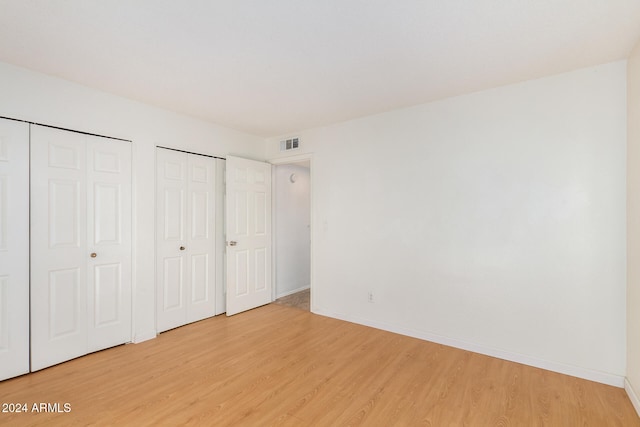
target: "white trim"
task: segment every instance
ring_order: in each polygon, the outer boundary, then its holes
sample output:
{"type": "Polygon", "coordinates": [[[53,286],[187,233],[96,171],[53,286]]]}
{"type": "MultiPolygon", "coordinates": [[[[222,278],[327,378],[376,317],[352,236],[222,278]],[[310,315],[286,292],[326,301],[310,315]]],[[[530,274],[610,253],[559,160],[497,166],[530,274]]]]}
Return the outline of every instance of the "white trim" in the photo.
{"type": "Polygon", "coordinates": [[[283,157],[279,157],[267,160],[270,163],[274,165],[297,163],[309,160],[310,162],[312,159],[312,154],[300,154],[291,156],[283,157]]]}
{"type": "Polygon", "coordinates": [[[624,384],[624,388],[628,396],[638,415],[640,416],[640,400],[639,398],[628,379],[629,378],[625,378],[624,384]]]}
{"type": "Polygon", "coordinates": [[[288,296],[305,290],[310,289],[310,285],[305,285],[307,286],[300,287],[296,289],[285,292],[280,294],[276,296],[276,299],[288,296]]]}
{"type": "Polygon", "coordinates": [[[433,333],[395,326],[381,322],[372,321],[354,316],[340,314],[313,307],[311,312],[321,315],[367,326],[424,340],[482,354],[493,357],[555,372],[580,378],[622,388],[626,385],[624,376],[579,367],[562,363],[545,360],[518,353],[511,352],[439,335],[433,333]]]}

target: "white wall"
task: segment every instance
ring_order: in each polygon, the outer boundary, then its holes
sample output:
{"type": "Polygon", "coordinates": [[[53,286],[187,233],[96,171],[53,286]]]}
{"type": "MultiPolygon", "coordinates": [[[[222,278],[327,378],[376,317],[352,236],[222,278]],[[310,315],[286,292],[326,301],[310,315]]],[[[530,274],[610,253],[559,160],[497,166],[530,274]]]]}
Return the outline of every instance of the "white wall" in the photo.
{"type": "Polygon", "coordinates": [[[0,116],[4,116],[132,140],[133,144],[135,254],[134,263],[134,340],[141,341],[155,336],[155,242],[155,146],[158,145],[206,154],[222,156],[231,154],[260,160],[264,158],[264,143],[262,139],[171,112],[128,100],[55,78],[36,73],[0,62],[0,116]]]}
{"type": "MultiPolygon", "coordinates": [[[[625,373],[625,232],[626,61],[621,61],[301,132],[301,153],[314,153],[313,229],[313,311],[611,384],[622,386],[625,373]],[[374,292],[374,303],[367,302],[367,291],[374,292]]],[[[267,158],[278,158],[278,138],[267,141],[267,158]]]]}
{"type": "Polygon", "coordinates": [[[276,296],[281,297],[308,288],[310,284],[310,190],[309,167],[290,164],[275,166],[275,183],[276,233],[276,296]],[[295,174],[296,178],[294,184],[290,180],[291,174],[295,174]]]}
{"type": "Polygon", "coordinates": [[[628,137],[627,160],[627,283],[627,390],[636,409],[640,414],[640,401],[638,397],[640,392],[640,43],[638,43],[629,58],[627,68],[628,137]]]}

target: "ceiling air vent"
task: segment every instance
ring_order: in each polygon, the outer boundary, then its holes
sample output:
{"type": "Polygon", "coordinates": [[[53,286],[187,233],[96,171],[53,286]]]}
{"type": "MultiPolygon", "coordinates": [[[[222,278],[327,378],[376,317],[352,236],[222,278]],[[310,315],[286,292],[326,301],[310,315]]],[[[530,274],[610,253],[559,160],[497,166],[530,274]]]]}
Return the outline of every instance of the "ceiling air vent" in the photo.
{"type": "Polygon", "coordinates": [[[280,141],[280,151],[286,151],[296,149],[300,148],[299,147],[299,139],[300,138],[297,137],[293,138],[280,141]]]}

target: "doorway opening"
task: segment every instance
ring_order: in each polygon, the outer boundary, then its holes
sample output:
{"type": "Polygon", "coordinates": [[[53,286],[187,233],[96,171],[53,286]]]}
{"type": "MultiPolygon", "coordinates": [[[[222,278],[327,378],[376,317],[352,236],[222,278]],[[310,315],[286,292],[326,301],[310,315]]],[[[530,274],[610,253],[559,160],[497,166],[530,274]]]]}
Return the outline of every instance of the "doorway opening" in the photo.
{"type": "Polygon", "coordinates": [[[311,266],[312,262],[311,239],[311,161],[310,157],[297,157],[289,159],[281,159],[273,162],[273,214],[274,287],[273,299],[275,303],[311,311],[311,266]]]}

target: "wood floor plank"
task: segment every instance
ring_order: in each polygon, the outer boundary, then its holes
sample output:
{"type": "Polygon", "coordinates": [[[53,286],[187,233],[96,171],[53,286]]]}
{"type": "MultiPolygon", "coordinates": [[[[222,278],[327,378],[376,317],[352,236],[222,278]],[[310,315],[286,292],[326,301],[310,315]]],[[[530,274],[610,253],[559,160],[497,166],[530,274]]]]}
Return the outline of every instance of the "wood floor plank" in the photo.
{"type": "Polygon", "coordinates": [[[230,318],[219,316],[161,334],[158,338],[139,344],[122,346],[96,353],[37,372],[0,383],[0,403],[27,403],[30,411],[34,403],[71,404],[71,413],[0,413],[0,425],[22,426],[91,425],[154,426],[165,425],[268,426],[561,426],[640,426],[640,421],[624,390],[445,346],[316,315],[282,305],[269,305],[230,318]]]}

